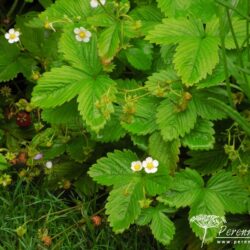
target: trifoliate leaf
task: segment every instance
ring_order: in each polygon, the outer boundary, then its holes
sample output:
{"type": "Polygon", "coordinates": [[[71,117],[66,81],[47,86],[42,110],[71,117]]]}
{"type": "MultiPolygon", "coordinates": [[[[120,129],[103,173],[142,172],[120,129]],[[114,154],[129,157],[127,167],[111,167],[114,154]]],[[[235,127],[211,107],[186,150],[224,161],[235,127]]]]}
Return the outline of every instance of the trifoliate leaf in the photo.
{"type": "Polygon", "coordinates": [[[159,107],[158,108],[156,116],[157,118],[157,123],[159,126],[162,135],[164,140],[168,141],[171,140],[176,139],[180,136],[182,137],[187,133],[194,127],[196,120],[197,116],[195,107],[193,101],[189,101],[187,108],[183,111],[179,111],[177,107],[170,100],[166,99],[166,100],[162,101],[159,107]]]}
{"type": "Polygon", "coordinates": [[[186,134],[182,140],[182,142],[184,146],[188,146],[191,150],[208,150],[212,148],[215,141],[214,134],[215,132],[213,128],[213,123],[207,120],[199,118],[196,123],[194,128],[189,132],[191,133],[186,134]]]}
{"type": "Polygon", "coordinates": [[[178,154],[179,156],[180,151],[179,149],[180,145],[180,141],[178,139],[170,141],[164,141],[160,133],[159,132],[155,132],[150,136],[149,141],[149,152],[152,157],[163,163],[164,163],[171,172],[174,172],[176,168],[177,163],[179,159],[178,154]]]}

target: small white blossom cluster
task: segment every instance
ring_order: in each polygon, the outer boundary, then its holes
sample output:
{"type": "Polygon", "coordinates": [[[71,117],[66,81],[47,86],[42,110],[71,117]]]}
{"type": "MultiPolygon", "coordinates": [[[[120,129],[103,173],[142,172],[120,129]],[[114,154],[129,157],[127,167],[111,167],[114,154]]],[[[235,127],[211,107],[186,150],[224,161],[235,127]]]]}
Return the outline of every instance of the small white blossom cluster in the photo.
{"type": "Polygon", "coordinates": [[[136,172],[141,171],[144,167],[145,172],[148,173],[156,173],[158,171],[158,167],[159,163],[158,161],[151,158],[152,157],[147,157],[143,162],[139,161],[134,161],[131,163],[131,167],[132,171],[136,172]]]}
{"type": "Polygon", "coordinates": [[[100,4],[101,2],[101,5],[105,5],[106,1],[107,0],[98,0],[100,1],[96,0],[91,0],[90,2],[90,6],[93,8],[97,8],[100,4]]]}
{"type": "Polygon", "coordinates": [[[8,41],[10,44],[11,42],[11,44],[19,41],[20,32],[15,30],[16,29],[11,28],[5,35],[5,37],[8,41]]]}
{"type": "Polygon", "coordinates": [[[80,42],[84,42],[86,43],[90,41],[91,35],[92,35],[90,31],[87,30],[83,27],[79,27],[81,28],[75,28],[74,31],[76,40],[80,42]]]}

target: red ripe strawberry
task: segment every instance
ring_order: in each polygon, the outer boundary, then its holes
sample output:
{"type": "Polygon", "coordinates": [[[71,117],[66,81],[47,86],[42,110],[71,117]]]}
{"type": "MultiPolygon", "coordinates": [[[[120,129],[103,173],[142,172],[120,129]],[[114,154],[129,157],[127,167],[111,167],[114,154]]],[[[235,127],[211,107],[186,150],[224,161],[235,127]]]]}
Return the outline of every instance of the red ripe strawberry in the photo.
{"type": "Polygon", "coordinates": [[[31,124],[31,117],[29,113],[25,111],[22,111],[18,112],[18,113],[16,117],[16,124],[20,127],[29,127],[31,124]]]}
{"type": "Polygon", "coordinates": [[[102,218],[98,215],[95,215],[91,217],[91,220],[95,227],[96,226],[100,226],[102,222],[102,218]]]}

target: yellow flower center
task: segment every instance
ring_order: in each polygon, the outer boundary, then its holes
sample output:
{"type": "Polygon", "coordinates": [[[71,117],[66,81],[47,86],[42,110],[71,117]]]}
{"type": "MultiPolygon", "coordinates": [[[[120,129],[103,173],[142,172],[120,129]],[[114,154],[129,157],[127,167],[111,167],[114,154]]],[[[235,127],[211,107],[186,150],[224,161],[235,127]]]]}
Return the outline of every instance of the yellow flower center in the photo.
{"type": "Polygon", "coordinates": [[[149,169],[153,169],[154,167],[154,166],[153,162],[149,162],[148,164],[147,162],[147,168],[149,169]]]}
{"type": "Polygon", "coordinates": [[[79,32],[79,37],[83,39],[86,37],[86,32],[82,31],[79,32]]]}
{"type": "Polygon", "coordinates": [[[10,34],[9,38],[12,40],[16,38],[16,34],[12,33],[13,34],[10,34]]]}
{"type": "Polygon", "coordinates": [[[139,171],[141,167],[141,165],[137,163],[137,164],[134,165],[134,169],[135,171],[139,171]]]}

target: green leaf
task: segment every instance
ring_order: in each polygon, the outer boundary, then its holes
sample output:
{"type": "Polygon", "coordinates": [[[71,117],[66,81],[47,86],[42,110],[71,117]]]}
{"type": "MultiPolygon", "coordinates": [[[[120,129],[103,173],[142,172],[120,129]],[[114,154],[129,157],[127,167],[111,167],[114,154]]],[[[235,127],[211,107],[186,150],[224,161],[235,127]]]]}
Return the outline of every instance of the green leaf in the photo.
{"type": "Polygon", "coordinates": [[[181,207],[190,206],[196,201],[200,194],[200,192],[204,185],[204,182],[201,176],[194,170],[193,170],[186,168],[186,169],[181,171],[181,172],[176,173],[176,175],[173,182],[173,186],[171,187],[171,191],[170,191],[164,195],[160,196],[159,199],[161,201],[172,206],[176,206],[177,208],[181,207]]]}
{"type": "Polygon", "coordinates": [[[110,117],[110,114],[114,112],[114,108],[112,102],[114,98],[116,91],[115,84],[116,84],[113,80],[108,77],[104,75],[100,75],[94,79],[89,79],[82,83],[81,91],[79,95],[77,100],[78,104],[78,109],[83,118],[86,122],[91,128],[93,130],[98,132],[99,130],[103,128],[107,121],[110,117]]]}
{"type": "Polygon", "coordinates": [[[166,90],[163,89],[169,89],[171,83],[179,81],[179,77],[177,76],[173,70],[162,70],[159,72],[153,73],[152,76],[149,76],[148,79],[145,84],[150,92],[150,93],[159,97],[160,96],[164,96],[164,98],[167,94],[166,90]]]}
{"type": "Polygon", "coordinates": [[[226,165],[228,161],[228,157],[225,153],[225,152],[224,148],[217,146],[212,150],[206,151],[194,151],[188,152],[188,155],[192,157],[191,158],[186,160],[184,164],[188,164],[191,167],[196,169],[199,173],[206,174],[210,174],[215,172],[220,169],[221,169],[226,165]]]}
{"type": "Polygon", "coordinates": [[[247,197],[249,197],[249,194],[240,182],[239,178],[235,176],[232,176],[231,172],[227,172],[223,171],[214,176],[209,180],[207,184],[207,188],[212,191],[215,192],[219,199],[222,203],[226,212],[235,213],[243,213],[247,211],[247,197]]]}
{"type": "Polygon", "coordinates": [[[71,100],[77,95],[87,82],[91,82],[90,76],[87,76],[80,71],[72,68],[68,66],[63,66],[60,68],[53,68],[50,72],[46,72],[39,80],[32,93],[32,102],[37,105],[43,108],[50,108],[54,107],[59,106],[71,100]]]}
{"type": "Polygon", "coordinates": [[[165,245],[168,245],[174,237],[175,229],[174,223],[160,210],[158,210],[156,214],[156,212],[154,213],[150,227],[151,230],[155,238],[160,242],[165,245]]]}
{"type": "MultiPolygon", "coordinates": [[[[158,6],[165,14],[168,17],[175,17],[184,16],[188,15],[188,10],[193,0],[157,0],[158,6]]],[[[195,2],[197,2],[196,0],[195,2]]]]}
{"type": "Polygon", "coordinates": [[[119,29],[119,25],[116,23],[113,24],[113,25],[106,29],[100,34],[98,42],[98,45],[100,56],[106,59],[112,59],[118,51],[120,41],[119,34],[120,30],[119,29]]]}
{"type": "Polygon", "coordinates": [[[163,163],[167,166],[169,170],[171,170],[172,173],[176,169],[177,163],[179,160],[179,156],[178,156],[180,152],[179,148],[180,146],[180,142],[178,139],[170,141],[164,141],[160,133],[159,132],[155,132],[150,136],[149,141],[149,154],[154,158],[163,163]]]}
{"type": "Polygon", "coordinates": [[[142,210],[142,211],[137,221],[138,226],[139,225],[143,225],[150,224],[150,228],[155,238],[156,239],[160,242],[165,245],[168,245],[173,238],[175,232],[175,228],[174,224],[168,217],[168,216],[164,213],[168,211],[165,206],[161,205],[156,206],[158,207],[150,207],[142,210]]]}
{"type": "Polygon", "coordinates": [[[131,162],[136,161],[138,160],[137,156],[133,153],[130,151],[119,151],[117,150],[113,152],[115,153],[108,153],[107,157],[104,157],[98,160],[97,163],[92,166],[88,172],[88,173],[97,183],[110,186],[111,185],[119,185],[125,183],[125,184],[129,183],[132,179],[137,178],[137,176],[131,169],[131,162]]]}
{"type": "MultiPolygon", "coordinates": [[[[200,215],[204,217],[208,215],[218,216],[221,218],[223,218],[225,214],[222,203],[220,201],[216,195],[212,192],[210,192],[206,190],[202,190],[198,198],[197,197],[197,202],[193,205],[189,213],[189,222],[194,216],[198,216],[200,215]]],[[[216,236],[222,224],[221,222],[220,225],[213,227],[209,227],[207,230],[205,237],[205,242],[212,242],[216,236]]],[[[205,234],[204,229],[200,224],[196,224],[195,222],[190,222],[191,227],[193,232],[202,240],[205,234]]]]}
{"type": "Polygon", "coordinates": [[[227,97],[225,91],[219,88],[215,87],[216,88],[210,88],[202,90],[192,90],[191,89],[192,99],[195,105],[197,112],[197,114],[201,116],[202,118],[212,120],[219,120],[227,117],[225,113],[221,108],[217,107],[210,101],[208,101],[208,98],[211,97],[222,100],[227,101],[227,97]]]}
{"type": "Polygon", "coordinates": [[[150,32],[146,38],[148,40],[152,43],[168,45],[166,44],[172,44],[181,43],[181,42],[190,40],[192,43],[191,39],[195,40],[200,39],[201,35],[204,35],[204,30],[202,26],[202,23],[197,21],[197,22],[183,18],[177,19],[172,18],[168,18],[163,20],[163,24],[156,25],[154,29],[150,32]]]}
{"type": "Polygon", "coordinates": [[[66,148],[67,153],[69,154],[71,158],[77,162],[81,163],[86,160],[89,156],[87,152],[85,151],[91,148],[88,141],[87,141],[85,137],[81,136],[79,136],[72,139],[72,140],[67,143],[66,148]]]}
{"type": "Polygon", "coordinates": [[[180,136],[182,137],[191,130],[194,126],[197,118],[196,111],[193,101],[189,102],[188,106],[187,106],[186,110],[182,111],[178,111],[177,108],[170,100],[166,99],[166,100],[162,101],[159,107],[158,108],[156,116],[157,118],[157,122],[161,131],[164,140],[168,141],[171,140],[176,139],[180,136]]]}
{"type": "Polygon", "coordinates": [[[160,23],[163,17],[163,16],[158,8],[155,7],[157,6],[151,5],[142,5],[135,8],[131,11],[130,16],[136,20],[141,24],[140,32],[144,35],[146,34],[153,29],[155,25],[160,23]]]}
{"type": "Polygon", "coordinates": [[[42,119],[47,122],[53,124],[65,124],[71,126],[73,126],[79,124],[79,126],[83,122],[81,117],[77,109],[77,104],[75,100],[71,100],[70,102],[66,103],[65,103],[61,106],[49,109],[44,109],[42,112],[42,119]]]}
{"type": "Polygon", "coordinates": [[[142,41],[135,43],[135,46],[131,48],[127,49],[125,53],[129,63],[135,68],[139,70],[148,70],[151,68],[152,60],[152,45],[145,41],[142,41]]]}
{"type": "Polygon", "coordinates": [[[98,56],[96,36],[93,32],[89,43],[81,42],[76,40],[74,32],[74,28],[79,28],[81,25],[75,26],[77,25],[72,25],[66,28],[65,28],[63,33],[59,42],[59,50],[63,55],[65,60],[66,60],[74,67],[92,76],[98,75],[102,71],[102,66],[100,60],[98,56]]]}
{"type": "Polygon", "coordinates": [[[108,142],[112,142],[117,141],[121,138],[125,136],[126,132],[124,128],[121,126],[120,122],[121,108],[115,106],[115,111],[111,116],[110,120],[105,124],[104,128],[99,131],[98,134],[93,133],[92,137],[93,135],[94,140],[107,143],[108,142]]]}
{"type": "Polygon", "coordinates": [[[1,153],[0,155],[0,171],[7,169],[9,166],[8,162],[7,161],[3,155],[1,153]]]}
{"type": "Polygon", "coordinates": [[[151,96],[147,96],[140,98],[136,103],[136,108],[135,106],[136,111],[134,115],[133,116],[131,123],[128,123],[122,122],[122,126],[128,131],[134,134],[140,135],[144,135],[149,134],[156,130],[157,127],[156,122],[156,116],[155,118],[156,110],[157,108],[159,103],[159,99],[155,97],[151,96]]]}
{"type": "Polygon", "coordinates": [[[219,61],[218,50],[218,43],[216,38],[210,37],[190,39],[181,42],[177,48],[174,56],[174,60],[175,68],[177,72],[181,77],[183,82],[188,85],[199,82],[200,80],[205,78],[208,74],[212,74],[212,70],[214,69],[216,65],[219,61]]]}
{"type": "Polygon", "coordinates": [[[182,142],[184,146],[188,146],[191,150],[207,150],[212,149],[215,142],[215,140],[214,136],[215,132],[213,128],[213,123],[207,120],[199,118],[196,123],[194,128],[191,130],[189,134],[186,134],[182,140],[182,142]]]}
{"type": "Polygon", "coordinates": [[[35,65],[35,61],[33,59],[26,55],[21,53],[19,49],[16,45],[17,44],[9,44],[7,40],[4,37],[0,38],[0,82],[3,82],[8,81],[15,78],[16,77],[18,73],[24,73],[25,77],[30,77],[32,71],[32,67],[35,65]]]}
{"type": "Polygon", "coordinates": [[[43,25],[47,22],[53,23],[55,22],[54,26],[55,28],[64,26],[71,23],[73,19],[74,20],[77,20],[77,16],[81,18],[81,20],[85,20],[90,14],[92,10],[90,6],[89,1],[83,0],[73,0],[69,2],[68,0],[58,0],[53,4],[49,6],[46,10],[39,15],[39,20],[36,19],[29,23],[31,24],[29,25],[38,26],[39,23],[41,27],[43,25]]]}
{"type": "Polygon", "coordinates": [[[42,28],[38,29],[39,28],[32,28],[27,26],[27,24],[33,17],[38,16],[36,12],[32,13],[29,13],[23,16],[21,16],[17,17],[16,22],[18,27],[21,31],[21,35],[20,37],[23,47],[33,54],[34,57],[37,56],[41,62],[42,61],[46,59],[46,64],[48,64],[48,58],[57,59],[58,54],[57,50],[57,46],[60,34],[59,32],[53,32],[46,30],[42,28]]]}
{"type": "Polygon", "coordinates": [[[135,181],[132,181],[126,185],[124,185],[111,191],[106,206],[106,213],[109,215],[108,220],[110,224],[115,232],[120,233],[129,227],[129,225],[135,221],[139,215],[141,211],[141,207],[138,201],[143,199],[143,191],[142,184],[135,181]]]}

